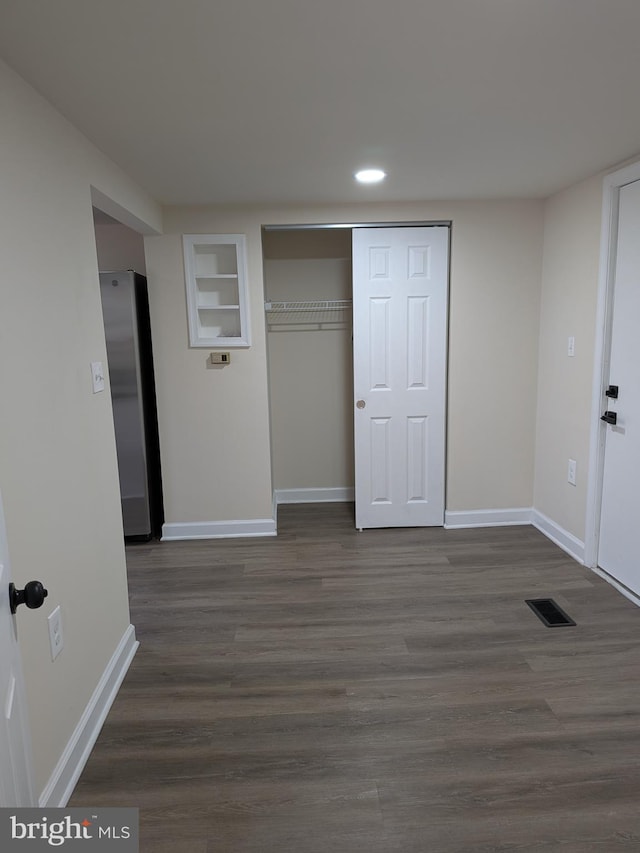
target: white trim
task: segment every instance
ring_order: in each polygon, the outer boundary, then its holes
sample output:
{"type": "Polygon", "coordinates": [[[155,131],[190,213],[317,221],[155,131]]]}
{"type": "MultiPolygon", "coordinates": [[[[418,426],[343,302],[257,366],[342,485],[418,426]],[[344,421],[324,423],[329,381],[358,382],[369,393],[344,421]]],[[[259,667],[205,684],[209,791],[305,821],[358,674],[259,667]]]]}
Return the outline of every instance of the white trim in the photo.
{"type": "Polygon", "coordinates": [[[594,371],[592,389],[590,444],[585,529],[584,564],[591,568],[597,568],[604,459],[605,428],[599,420],[603,404],[605,384],[608,375],[611,341],[611,323],[616,243],[618,218],[619,192],[621,187],[640,179],[640,163],[635,163],[604,177],[603,192],[600,255],[596,324],[596,337],[594,353],[594,371]]]}
{"type": "Polygon", "coordinates": [[[97,686],[39,799],[39,807],[65,807],[83,770],[107,716],[139,645],[136,639],[134,625],[129,625],[104,671],[97,686]]]}
{"type": "Polygon", "coordinates": [[[274,490],[276,504],[310,503],[325,502],[352,502],[355,498],[355,490],[351,487],[335,487],[333,488],[310,488],[306,489],[300,488],[274,490]]]}
{"type": "Polygon", "coordinates": [[[584,565],[584,556],[585,546],[583,542],[549,518],[540,512],[534,509],[532,512],[532,524],[549,539],[580,563],[584,565]]]}
{"type": "Polygon", "coordinates": [[[276,536],[276,523],[274,518],[269,519],[258,519],[202,522],[164,523],[162,530],[162,541],[190,540],[222,538],[276,536]]]}
{"type": "Polygon", "coordinates": [[[531,523],[532,513],[532,508],[510,508],[508,509],[474,510],[464,511],[445,511],[445,518],[444,527],[447,529],[500,526],[519,525],[526,525],[531,523]]]}

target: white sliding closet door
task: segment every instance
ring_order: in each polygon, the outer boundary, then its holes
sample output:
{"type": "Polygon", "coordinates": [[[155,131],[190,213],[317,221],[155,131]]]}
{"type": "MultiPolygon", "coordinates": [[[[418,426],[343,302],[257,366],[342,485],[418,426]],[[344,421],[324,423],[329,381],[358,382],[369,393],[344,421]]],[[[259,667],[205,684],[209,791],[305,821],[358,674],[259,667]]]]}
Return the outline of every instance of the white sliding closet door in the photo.
{"type": "Polygon", "coordinates": [[[439,226],[353,229],[354,406],[356,525],[359,529],[376,527],[435,526],[444,524],[446,362],[449,228],[439,226]]]}

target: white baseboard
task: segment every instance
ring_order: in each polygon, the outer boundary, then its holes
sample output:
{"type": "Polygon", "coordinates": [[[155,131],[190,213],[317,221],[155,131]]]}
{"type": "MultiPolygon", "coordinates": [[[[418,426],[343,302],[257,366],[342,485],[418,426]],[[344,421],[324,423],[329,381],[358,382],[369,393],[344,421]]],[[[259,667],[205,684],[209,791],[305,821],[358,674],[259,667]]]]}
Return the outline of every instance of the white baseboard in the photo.
{"type": "Polygon", "coordinates": [[[165,523],[162,529],[162,541],[187,540],[222,538],[276,536],[276,525],[275,518],[268,519],[257,519],[201,522],[165,523]]]}
{"type": "Polygon", "coordinates": [[[101,729],[139,645],[136,639],[134,625],[129,625],[104,671],[96,688],[39,799],[39,807],[64,808],[68,802],[96,741],[101,729]]]}
{"type": "Polygon", "coordinates": [[[300,488],[275,490],[275,499],[277,504],[307,503],[328,502],[350,502],[355,500],[355,490],[351,487],[336,487],[334,488],[312,488],[304,489],[300,488]]]}
{"type": "Polygon", "coordinates": [[[447,529],[502,526],[531,524],[532,508],[510,508],[504,509],[457,511],[446,511],[444,527],[447,529]]]}
{"type": "Polygon", "coordinates": [[[534,509],[532,512],[531,523],[547,537],[576,560],[584,565],[585,546],[583,542],[563,528],[551,519],[534,509]]]}

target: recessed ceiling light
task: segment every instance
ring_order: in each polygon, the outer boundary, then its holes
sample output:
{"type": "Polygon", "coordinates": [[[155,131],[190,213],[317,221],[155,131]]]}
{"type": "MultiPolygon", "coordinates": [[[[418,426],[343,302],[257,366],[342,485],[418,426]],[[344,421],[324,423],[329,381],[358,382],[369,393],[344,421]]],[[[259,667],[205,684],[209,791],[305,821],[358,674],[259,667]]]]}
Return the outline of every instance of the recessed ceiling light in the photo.
{"type": "Polygon", "coordinates": [[[367,184],[380,182],[387,176],[385,171],[378,169],[364,169],[355,173],[355,178],[358,182],[367,184]]]}

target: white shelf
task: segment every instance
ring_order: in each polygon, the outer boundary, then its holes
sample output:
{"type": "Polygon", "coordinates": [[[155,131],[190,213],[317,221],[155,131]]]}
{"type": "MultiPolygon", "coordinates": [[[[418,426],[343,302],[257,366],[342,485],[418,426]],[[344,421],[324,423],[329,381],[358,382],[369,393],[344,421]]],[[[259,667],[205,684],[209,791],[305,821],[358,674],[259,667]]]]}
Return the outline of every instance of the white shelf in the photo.
{"type": "Polygon", "coordinates": [[[352,304],[351,300],[318,300],[314,301],[270,301],[265,303],[268,329],[275,331],[311,329],[332,329],[349,328],[351,324],[352,304]]]}
{"type": "Polygon", "coordinates": [[[209,304],[205,303],[207,302],[200,301],[198,304],[198,310],[239,310],[240,306],[238,305],[231,305],[209,304]]]}
{"type": "Polygon", "coordinates": [[[223,279],[237,279],[239,275],[235,274],[223,274],[201,275],[199,274],[195,276],[197,280],[204,279],[202,280],[207,280],[214,279],[212,280],[223,279]]]}
{"type": "Polygon", "coordinates": [[[190,347],[245,347],[250,345],[250,334],[246,272],[246,248],[244,235],[183,235],[183,241],[188,313],[190,347]]]}

